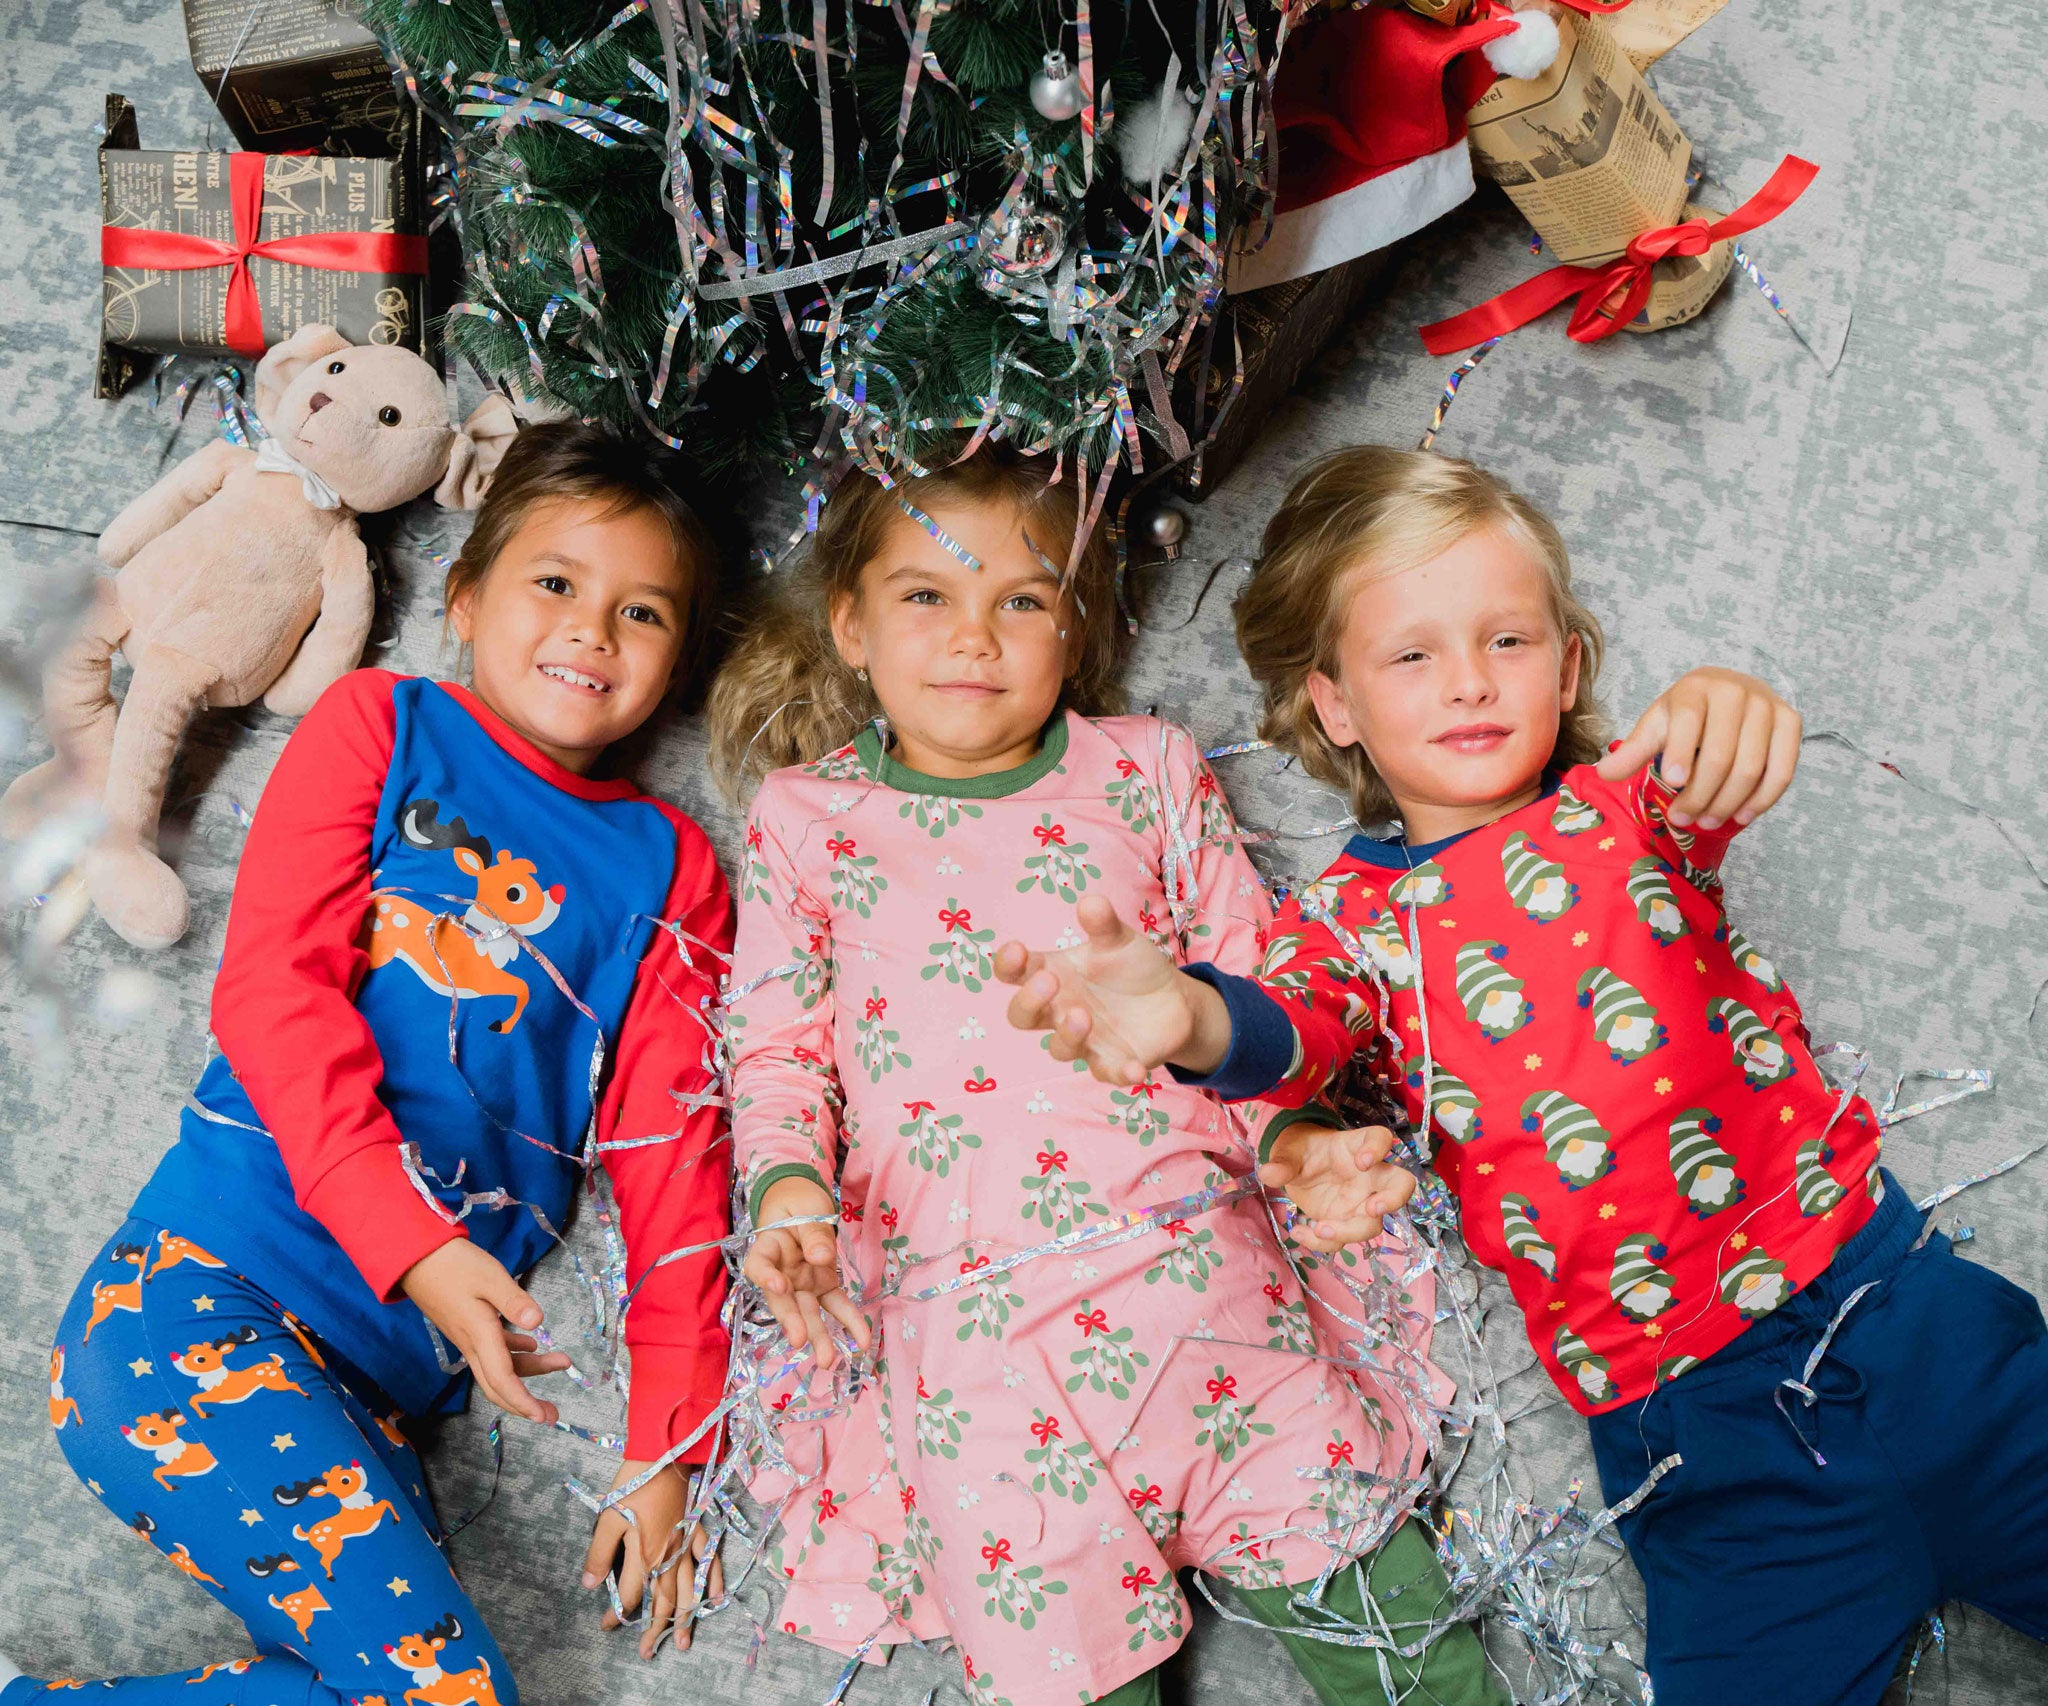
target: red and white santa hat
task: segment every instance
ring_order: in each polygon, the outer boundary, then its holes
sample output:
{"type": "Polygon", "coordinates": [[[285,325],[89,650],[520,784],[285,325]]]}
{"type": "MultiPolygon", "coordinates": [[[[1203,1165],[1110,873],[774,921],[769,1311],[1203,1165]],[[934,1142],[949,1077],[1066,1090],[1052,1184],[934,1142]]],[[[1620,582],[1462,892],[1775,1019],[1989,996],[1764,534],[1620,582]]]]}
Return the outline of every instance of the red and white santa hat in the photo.
{"type": "Polygon", "coordinates": [[[1276,79],[1274,101],[1280,151],[1280,190],[1272,231],[1259,249],[1233,257],[1228,278],[1233,293],[1255,289],[1328,268],[1392,243],[1440,217],[1474,193],[1464,115],[1500,76],[1531,78],[1549,67],[1560,48],[1556,24],[1543,10],[1514,11],[1487,0],[1465,24],[1446,26],[1399,7],[1368,5],[1326,15],[1297,29],[1287,43],[1276,79]]]}

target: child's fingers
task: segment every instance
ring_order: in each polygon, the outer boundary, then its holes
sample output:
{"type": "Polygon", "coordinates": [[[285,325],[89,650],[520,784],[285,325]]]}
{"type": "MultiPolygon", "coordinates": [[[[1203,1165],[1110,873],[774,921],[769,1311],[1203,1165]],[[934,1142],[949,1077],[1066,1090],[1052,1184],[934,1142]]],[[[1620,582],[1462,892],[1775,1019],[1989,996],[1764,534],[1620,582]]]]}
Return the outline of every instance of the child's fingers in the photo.
{"type": "Polygon", "coordinates": [[[864,1314],[843,1289],[834,1289],[824,1295],[821,1301],[824,1309],[845,1326],[862,1352],[869,1351],[872,1343],[872,1330],[864,1314]]]}
{"type": "Polygon", "coordinates": [[[1738,821],[1747,825],[1775,805],[1792,782],[1800,755],[1803,720],[1796,709],[1780,703],[1775,709],[1765,770],[1758,787],[1734,814],[1738,821]]]}
{"type": "Polygon", "coordinates": [[[1734,684],[1718,684],[1707,694],[1705,718],[1696,758],[1687,783],[1669,809],[1671,821],[1684,826],[1703,816],[1735,765],[1748,697],[1734,684]]]}
{"type": "Polygon", "coordinates": [[[502,1330],[494,1319],[480,1325],[466,1354],[473,1374],[489,1399],[507,1412],[541,1423],[552,1423],[553,1408],[530,1393],[515,1373],[502,1330]]]}
{"type": "MultiPolygon", "coordinates": [[[[650,1618],[641,1636],[639,1651],[642,1660],[650,1660],[655,1656],[661,1636],[674,1620],[680,1591],[687,1591],[688,1558],[686,1556],[671,1568],[654,1577],[650,1591],[650,1618]]],[[[687,1624],[676,1624],[675,1643],[680,1648],[689,1645],[689,1628],[687,1624]]]]}
{"type": "Polygon", "coordinates": [[[1667,707],[1665,734],[1656,761],[1659,774],[1669,787],[1680,788],[1695,780],[1701,739],[1707,725],[1707,706],[1703,696],[1688,692],[1667,707]]]}
{"type": "Polygon", "coordinates": [[[628,1531],[626,1522],[617,1509],[601,1512],[596,1521],[584,1563],[581,1584],[587,1590],[599,1587],[612,1566],[622,1539],[628,1531]]]}
{"type": "Polygon", "coordinates": [[[1383,1161],[1391,1150],[1395,1139],[1393,1131],[1384,1125],[1357,1128],[1350,1134],[1354,1140],[1351,1155],[1356,1166],[1363,1171],[1383,1161]]]}
{"type": "Polygon", "coordinates": [[[1767,762],[1773,717],[1771,699],[1759,694],[1750,696],[1745,705],[1727,775],[1699,816],[1701,827],[1710,830],[1719,828],[1750,795],[1760,781],[1767,762]]]}
{"type": "Polygon", "coordinates": [[[835,1361],[836,1351],[830,1335],[825,1326],[818,1299],[814,1293],[805,1291],[797,1293],[796,1304],[801,1316],[806,1338],[813,1352],[819,1370],[829,1369],[835,1361]]]}
{"type": "Polygon", "coordinates": [[[511,1359],[514,1372],[521,1380],[541,1375],[565,1371],[572,1366],[571,1358],[563,1352],[529,1353],[515,1351],[511,1359]]]}
{"type": "Polygon", "coordinates": [[[1030,1031],[1050,1029],[1049,1010],[1059,988],[1058,978],[1041,968],[1032,968],[1028,975],[1003,980],[1018,985],[1018,991],[1010,1000],[1007,1010],[1008,1022],[1015,1028],[1030,1031]]]}
{"type": "Polygon", "coordinates": [[[821,1224],[805,1228],[803,1232],[803,1256],[812,1266],[829,1269],[836,1267],[838,1250],[834,1229],[821,1224]]]}
{"type": "Polygon", "coordinates": [[[1614,750],[1603,757],[1596,767],[1598,775],[1609,781],[1621,781],[1634,774],[1658,756],[1664,745],[1669,716],[1661,698],[1643,713],[1629,733],[1614,750]]]}
{"type": "Polygon", "coordinates": [[[1106,897],[1099,895],[1088,895],[1081,900],[1076,909],[1076,914],[1091,947],[1099,951],[1109,951],[1122,947],[1130,938],[1132,933],[1106,897]]]}
{"type": "Polygon", "coordinates": [[[516,1327],[529,1330],[539,1327],[544,1319],[539,1303],[500,1266],[497,1273],[485,1278],[481,1293],[504,1319],[516,1327]]]}
{"type": "Polygon", "coordinates": [[[1300,1171],[1298,1164],[1276,1157],[1258,1165],[1257,1174],[1259,1182],[1268,1189],[1281,1190],[1296,1179],[1300,1171]]]}
{"type": "MultiPolygon", "coordinates": [[[[641,1558],[642,1540],[638,1528],[630,1528],[624,1539],[617,1575],[618,1600],[625,1613],[630,1614],[639,1609],[645,1588],[646,1570],[641,1558]]],[[[610,1626],[619,1627],[621,1620],[614,1618],[610,1626]]]]}
{"type": "Polygon", "coordinates": [[[1415,1174],[1406,1168],[1392,1163],[1382,1163],[1370,1168],[1367,1178],[1368,1189],[1367,1206],[1371,1214],[1380,1215],[1394,1212],[1405,1206],[1412,1197],[1418,1182],[1415,1174]]]}
{"type": "Polygon", "coordinates": [[[1045,956],[1029,949],[1020,941],[1014,939],[1001,945],[994,956],[995,975],[999,981],[1013,985],[1022,985],[1044,966],[1045,956]]]}

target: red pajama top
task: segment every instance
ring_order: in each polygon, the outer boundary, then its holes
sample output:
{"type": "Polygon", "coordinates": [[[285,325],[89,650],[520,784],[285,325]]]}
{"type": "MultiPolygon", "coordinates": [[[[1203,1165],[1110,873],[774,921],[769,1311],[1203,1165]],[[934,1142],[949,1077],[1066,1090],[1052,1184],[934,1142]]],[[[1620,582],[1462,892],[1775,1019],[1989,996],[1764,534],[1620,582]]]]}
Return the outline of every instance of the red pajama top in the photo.
{"type": "Polygon", "coordinates": [[[1590,1415],[1642,1397],[1720,1349],[1818,1275],[1867,1218],[1880,1193],[1878,1120],[1867,1103],[1830,1087],[1816,1068],[1799,1005],[1770,962],[1727,922],[1716,869],[1735,830],[1676,829],[1663,814],[1672,792],[1650,771],[1612,785],[1589,766],[1567,770],[1553,792],[1487,826],[1424,847],[1357,837],[1323,876],[1294,895],[1277,916],[1255,984],[1213,976],[1233,1011],[1233,1055],[1209,1082],[1230,1094],[1301,1107],[1357,1052],[1421,1124],[1427,1097],[1436,1167],[1459,1201],[1463,1232],[1476,1257],[1507,1274],[1542,1362],[1575,1408],[1590,1415]]]}

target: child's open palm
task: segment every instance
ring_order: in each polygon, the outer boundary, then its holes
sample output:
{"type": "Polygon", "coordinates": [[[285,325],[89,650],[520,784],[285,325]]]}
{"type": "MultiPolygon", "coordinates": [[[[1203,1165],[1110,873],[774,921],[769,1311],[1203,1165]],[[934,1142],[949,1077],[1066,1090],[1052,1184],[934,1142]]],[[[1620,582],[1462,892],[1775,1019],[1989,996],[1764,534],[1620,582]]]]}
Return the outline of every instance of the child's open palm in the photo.
{"type": "Polygon", "coordinates": [[[1121,1086],[1140,1082],[1164,1062],[1179,1060],[1194,1033],[1199,1013],[1187,994],[1190,982],[1150,939],[1128,926],[1105,897],[1088,895],[1075,909],[1086,940],[1076,948],[1036,951],[1015,940],[1002,944],[995,957],[995,976],[1018,989],[1008,1005],[1008,1020],[1019,1029],[1049,1031],[1051,1057],[1060,1062],[1085,1061],[1096,1079],[1121,1086]]]}
{"type": "Polygon", "coordinates": [[[1262,1184],[1284,1192],[1306,1221],[1292,1229],[1293,1240],[1309,1249],[1326,1254],[1345,1245],[1369,1241],[1380,1234],[1383,1216],[1405,1206],[1416,1185],[1414,1174],[1387,1159],[1394,1135],[1387,1127],[1335,1130],[1299,1121],[1283,1129],[1257,1173],[1262,1184]]]}

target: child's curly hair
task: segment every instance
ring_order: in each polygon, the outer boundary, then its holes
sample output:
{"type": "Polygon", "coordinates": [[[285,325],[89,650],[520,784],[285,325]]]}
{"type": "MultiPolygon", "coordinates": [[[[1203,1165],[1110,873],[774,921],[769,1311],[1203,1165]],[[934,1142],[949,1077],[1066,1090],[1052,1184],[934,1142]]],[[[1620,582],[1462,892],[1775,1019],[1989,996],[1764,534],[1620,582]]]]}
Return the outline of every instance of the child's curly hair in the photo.
{"type": "Polygon", "coordinates": [[[1362,580],[1419,566],[1478,529],[1493,528],[1523,546],[1547,571],[1551,614],[1562,644],[1577,638],[1582,655],[1575,704],[1563,714],[1552,763],[1565,766],[1596,761],[1602,754],[1602,716],[1593,693],[1604,645],[1600,624],[1572,593],[1568,551],[1553,524],[1505,482],[1463,459],[1380,446],[1357,446],[1323,456],[1302,472],[1264,532],[1260,563],[1234,610],[1240,650],[1265,699],[1259,735],[1296,757],[1307,775],[1347,791],[1354,817],[1363,825],[1396,815],[1396,804],[1362,745],[1338,746],[1326,735],[1308,689],[1311,674],[1339,675],[1338,648],[1352,593],[1362,580]]]}
{"type": "MultiPolygon", "coordinates": [[[[859,596],[861,573],[912,503],[926,510],[946,502],[999,505],[1010,509],[1044,558],[1063,564],[1077,529],[1084,494],[1072,479],[1049,485],[1057,465],[1050,458],[1026,457],[1003,445],[984,445],[971,455],[891,488],[859,469],[847,475],[824,506],[816,531],[795,568],[777,578],[741,620],[741,633],[712,687],[708,704],[711,774],[733,796],[771,770],[819,758],[849,740],[880,709],[871,689],[839,656],[829,625],[835,603],[859,596]]],[[[1118,676],[1125,634],[1116,603],[1114,556],[1099,529],[1085,541],[1067,588],[1066,608],[1082,632],[1078,658],[1062,689],[1059,706],[1090,716],[1113,714],[1123,708],[1118,676]]]]}

